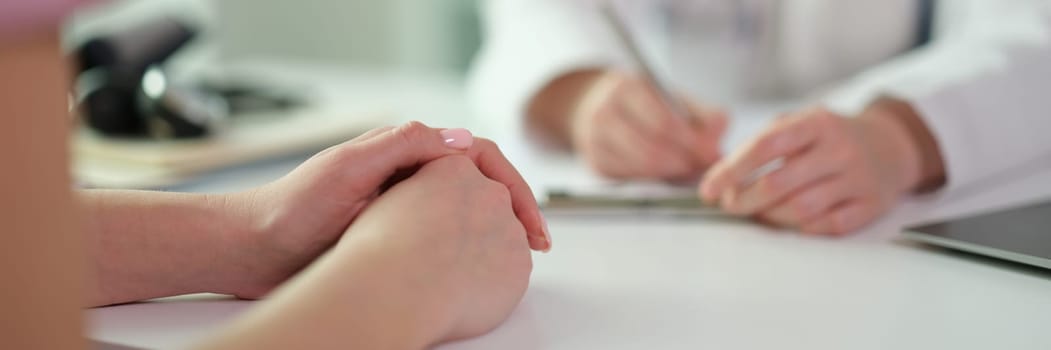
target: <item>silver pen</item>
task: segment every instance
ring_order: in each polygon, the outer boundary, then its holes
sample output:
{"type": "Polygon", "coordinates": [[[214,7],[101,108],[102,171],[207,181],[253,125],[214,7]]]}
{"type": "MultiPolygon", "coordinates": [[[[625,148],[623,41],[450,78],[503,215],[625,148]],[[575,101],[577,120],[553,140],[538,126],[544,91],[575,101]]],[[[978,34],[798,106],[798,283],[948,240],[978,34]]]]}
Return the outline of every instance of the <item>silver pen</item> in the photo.
{"type": "Polygon", "coordinates": [[[608,25],[613,29],[615,36],[627,53],[632,62],[640,71],[643,77],[651,87],[657,91],[660,98],[671,110],[676,116],[685,119],[690,119],[691,115],[689,110],[680,99],[676,98],[659,80],[651,67],[645,59],[643,54],[630,32],[623,18],[620,16],[615,7],[610,1],[603,1],[600,6],[601,12],[608,25]]]}

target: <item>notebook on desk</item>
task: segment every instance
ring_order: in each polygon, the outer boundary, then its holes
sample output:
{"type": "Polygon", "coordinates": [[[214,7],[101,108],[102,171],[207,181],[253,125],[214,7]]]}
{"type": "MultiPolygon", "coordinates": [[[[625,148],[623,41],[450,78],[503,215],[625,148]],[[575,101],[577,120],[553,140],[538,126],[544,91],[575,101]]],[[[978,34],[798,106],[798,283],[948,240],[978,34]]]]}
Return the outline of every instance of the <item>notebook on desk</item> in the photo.
{"type": "Polygon", "coordinates": [[[249,118],[235,118],[229,128],[212,138],[197,140],[168,140],[116,139],[102,137],[88,130],[80,130],[73,139],[74,170],[77,181],[90,187],[113,188],[156,188],[174,185],[194,175],[211,170],[265,159],[313,152],[350,139],[370,129],[388,124],[391,119],[390,114],[318,109],[305,109],[277,116],[253,116],[249,118]]]}

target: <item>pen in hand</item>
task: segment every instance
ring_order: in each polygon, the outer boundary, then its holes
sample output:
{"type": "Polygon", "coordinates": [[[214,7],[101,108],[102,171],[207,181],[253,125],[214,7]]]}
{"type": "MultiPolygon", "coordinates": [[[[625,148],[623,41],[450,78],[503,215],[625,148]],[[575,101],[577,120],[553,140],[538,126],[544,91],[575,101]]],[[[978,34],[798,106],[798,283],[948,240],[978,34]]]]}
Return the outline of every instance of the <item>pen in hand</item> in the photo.
{"type": "MultiPolygon", "coordinates": [[[[595,67],[590,70],[578,70],[582,75],[567,75],[554,81],[544,90],[548,93],[560,92],[560,96],[571,96],[571,106],[563,115],[573,148],[590,167],[605,177],[624,180],[641,179],[678,181],[687,180],[694,181],[721,156],[719,144],[727,125],[725,114],[714,108],[708,109],[675,95],[662,81],[648,62],[630,32],[625,18],[609,5],[593,8],[594,19],[603,27],[605,36],[594,39],[610,43],[629,69],[634,61],[633,73],[609,67],[595,67]],[[575,77],[585,80],[568,80],[575,77]]],[[[542,93],[532,103],[542,105],[553,96],[542,93]]]]}
{"type": "Polygon", "coordinates": [[[682,100],[674,96],[660,81],[631,34],[626,23],[612,3],[605,1],[600,4],[600,13],[612,30],[616,39],[626,52],[633,65],[638,69],[643,78],[657,93],[662,102],[678,117],[686,120],[693,121],[690,109],[686,107],[682,100]]]}

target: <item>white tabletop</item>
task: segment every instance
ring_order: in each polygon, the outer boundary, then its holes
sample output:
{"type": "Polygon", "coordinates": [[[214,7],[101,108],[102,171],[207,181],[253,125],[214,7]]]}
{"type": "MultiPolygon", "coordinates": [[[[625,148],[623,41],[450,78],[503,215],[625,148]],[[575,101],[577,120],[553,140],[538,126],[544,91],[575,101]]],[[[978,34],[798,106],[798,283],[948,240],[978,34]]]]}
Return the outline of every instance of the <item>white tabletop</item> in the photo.
{"type": "MultiPolygon", "coordinates": [[[[555,249],[549,254],[534,254],[535,268],[527,294],[511,318],[494,332],[472,340],[444,345],[441,349],[763,349],[774,348],[801,349],[1046,349],[1051,347],[1051,272],[916,245],[896,239],[903,224],[962,215],[1051,198],[1051,163],[1045,161],[1019,173],[990,181],[987,185],[946,194],[908,200],[887,217],[862,232],[843,239],[811,238],[743,222],[634,216],[605,219],[556,217],[550,219],[555,249]]],[[[87,314],[92,323],[91,338],[102,341],[140,347],[181,347],[198,340],[253,304],[220,296],[199,295],[89,310],[87,314]]],[[[590,175],[569,157],[524,146],[519,136],[479,124],[479,130],[489,130],[538,191],[548,185],[587,180],[590,175]]],[[[250,166],[220,173],[179,189],[191,191],[223,191],[259,184],[280,176],[302,159],[296,158],[250,166]]]]}

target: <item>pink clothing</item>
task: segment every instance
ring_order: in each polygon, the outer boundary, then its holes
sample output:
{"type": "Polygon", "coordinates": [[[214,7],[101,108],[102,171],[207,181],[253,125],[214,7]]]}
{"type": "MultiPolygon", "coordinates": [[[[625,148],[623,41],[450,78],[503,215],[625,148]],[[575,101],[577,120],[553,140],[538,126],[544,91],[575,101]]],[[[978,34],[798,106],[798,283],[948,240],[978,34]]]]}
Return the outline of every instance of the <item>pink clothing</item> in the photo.
{"type": "Polygon", "coordinates": [[[81,0],[0,0],[0,41],[16,39],[21,36],[31,35],[37,32],[57,29],[60,22],[78,6],[87,1],[81,0]]]}

